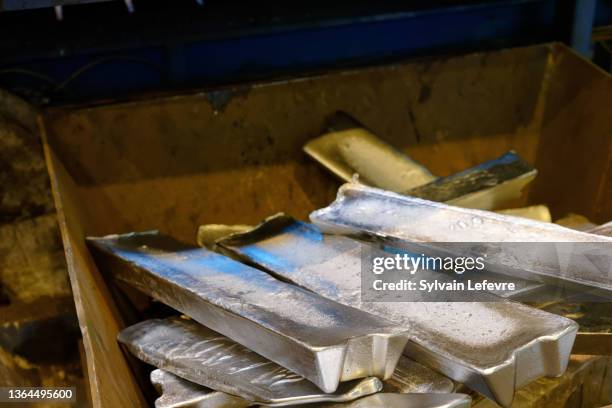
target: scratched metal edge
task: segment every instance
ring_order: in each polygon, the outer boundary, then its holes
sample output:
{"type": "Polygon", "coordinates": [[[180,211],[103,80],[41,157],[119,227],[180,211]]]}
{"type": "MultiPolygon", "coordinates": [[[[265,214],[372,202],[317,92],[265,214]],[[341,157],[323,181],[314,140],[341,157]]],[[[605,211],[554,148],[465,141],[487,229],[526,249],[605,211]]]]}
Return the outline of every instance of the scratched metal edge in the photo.
{"type": "Polygon", "coordinates": [[[532,179],[537,175],[537,170],[531,166],[512,150],[496,158],[446,177],[442,177],[427,184],[402,193],[403,194],[439,202],[456,202],[476,193],[493,188],[520,178],[532,179]],[[495,182],[494,186],[490,185],[491,177],[495,182]],[[476,176],[486,176],[490,177],[475,177],[476,176]]]}
{"type": "MultiPolygon", "coordinates": [[[[385,328],[381,326],[380,330],[370,333],[365,333],[361,336],[348,338],[341,344],[324,347],[312,347],[283,333],[247,319],[233,312],[199,298],[197,299],[200,305],[197,309],[181,307],[182,302],[174,303],[172,298],[167,296],[161,301],[192,317],[208,327],[214,321],[203,316],[201,308],[204,304],[209,309],[218,311],[229,319],[239,320],[253,329],[270,338],[274,337],[276,342],[300,348],[304,355],[309,354],[313,366],[301,371],[296,361],[304,361],[295,356],[283,356],[276,360],[271,350],[264,350],[260,347],[255,351],[280,364],[288,367],[312,381],[326,392],[334,392],[341,381],[346,381],[361,377],[351,376],[347,377],[343,375],[349,366],[349,372],[353,372],[355,368],[351,364],[352,349],[364,342],[371,342],[372,346],[377,345],[385,350],[386,360],[384,365],[375,369],[385,371],[379,373],[383,379],[391,376],[405,344],[408,340],[405,332],[396,325],[391,323],[385,328]],[[323,358],[332,351],[336,354],[341,353],[334,359],[323,358]]],[[[121,235],[111,235],[103,238],[86,238],[91,248],[97,250],[100,254],[114,262],[119,263],[116,270],[142,270],[146,276],[149,272],[133,262],[123,258],[114,253],[104,240],[115,239],[121,235]]],[[[231,338],[240,337],[239,343],[245,343],[244,334],[238,335],[235,329],[231,338]]],[[[137,284],[138,289],[147,293],[148,288],[137,284]]],[[[370,358],[374,358],[378,350],[373,349],[370,358]]],[[[331,300],[321,297],[326,303],[331,300]]],[[[146,234],[155,234],[158,232],[152,231],[146,234]]],[[[347,306],[338,304],[342,309],[347,306]]],[[[128,279],[126,283],[134,284],[128,279]]],[[[160,279],[153,276],[151,279],[160,279]]],[[[213,330],[218,328],[210,326],[213,330]]],[[[364,372],[361,368],[358,372],[364,372]]],[[[354,309],[361,313],[365,312],[354,309]]],[[[124,235],[129,236],[135,233],[124,235]]]]}
{"type": "MultiPolygon", "coordinates": [[[[338,404],[332,403],[317,404],[316,408],[469,408],[472,400],[469,395],[459,393],[439,394],[428,394],[420,393],[406,394],[384,393],[384,392],[361,398],[351,402],[338,404]]],[[[298,408],[315,408],[313,405],[304,405],[300,404],[293,407],[298,408]]]]}
{"type": "Polygon", "coordinates": [[[248,401],[236,396],[207,388],[180,377],[164,369],[157,368],[150,373],[150,380],[159,393],[159,397],[155,401],[155,408],[205,407],[212,408],[244,408],[257,404],[252,401],[248,401]],[[179,393],[184,393],[181,399],[179,393]]]}
{"type": "MultiPolygon", "coordinates": [[[[250,381],[251,388],[240,387],[230,380],[232,373],[221,371],[218,364],[208,369],[191,367],[180,358],[178,363],[173,361],[173,355],[167,356],[160,356],[150,350],[151,339],[142,340],[143,327],[149,330],[157,328],[162,329],[163,334],[157,333],[156,339],[160,341],[167,337],[181,338],[180,334],[193,336],[202,339],[200,331],[206,331],[208,336],[213,335],[216,341],[221,341],[236,345],[239,345],[232,340],[191,320],[185,320],[175,316],[163,319],[149,319],[123,329],[117,336],[117,340],[133,355],[146,363],[167,371],[176,376],[187,380],[208,390],[215,391],[256,404],[264,404],[270,406],[285,406],[297,403],[313,403],[325,401],[342,402],[372,394],[382,390],[383,386],[382,382],[373,376],[347,382],[343,382],[335,393],[325,393],[316,387],[316,385],[300,377],[301,384],[297,386],[299,391],[301,387],[306,387],[307,393],[300,395],[293,386],[293,395],[279,395],[275,398],[273,389],[267,385],[256,385],[250,381]],[[233,384],[234,390],[229,384],[233,384]]],[[[295,373],[252,352],[243,346],[238,346],[245,352],[250,353],[251,358],[263,363],[272,363],[271,373],[278,373],[279,369],[294,376],[298,377],[295,373]]],[[[236,355],[240,353],[233,347],[229,355],[236,355]]],[[[201,342],[197,342],[186,348],[187,351],[201,342]]],[[[219,349],[213,348],[212,353],[217,353],[219,349]]]]}
{"type": "MultiPolygon", "coordinates": [[[[318,136],[308,141],[302,148],[305,153],[343,181],[347,182],[351,180],[354,174],[359,174],[358,170],[353,168],[341,154],[339,146],[345,140],[356,137],[366,144],[385,152],[389,157],[401,157],[424,177],[429,180],[416,185],[423,185],[438,179],[424,165],[413,159],[409,155],[380,138],[373,132],[346,112],[338,111],[327,119],[324,131],[318,136]],[[364,132],[356,134],[347,133],[354,130],[364,132]]],[[[363,184],[375,185],[367,181],[367,175],[360,174],[363,184]]]]}
{"type": "MultiPolygon", "coordinates": [[[[575,323],[558,332],[536,338],[513,350],[509,357],[497,365],[484,368],[468,363],[461,363],[463,367],[457,367],[453,357],[445,353],[430,351],[422,345],[411,340],[407,346],[404,354],[415,360],[431,367],[435,367],[440,371],[454,380],[470,384],[478,391],[506,407],[511,405],[515,390],[536,378],[543,376],[557,376],[563,373],[566,369],[577,329],[575,322],[569,321],[575,323]],[[553,353],[560,357],[561,363],[559,367],[550,367],[534,377],[519,383],[514,383],[518,368],[517,359],[529,358],[533,355],[531,348],[540,349],[541,356],[553,353]],[[508,389],[508,378],[512,379],[512,390],[508,389]],[[439,359],[441,356],[444,360],[441,367],[439,359]]],[[[279,213],[265,219],[262,223],[245,232],[232,234],[218,240],[217,247],[229,256],[237,257],[242,261],[262,267],[237,251],[230,247],[251,244],[274,235],[284,227],[295,221],[293,218],[282,213],[279,213]]],[[[274,271],[264,268],[268,273],[277,276],[274,271]]],[[[278,277],[287,280],[285,276],[278,277]]]]}

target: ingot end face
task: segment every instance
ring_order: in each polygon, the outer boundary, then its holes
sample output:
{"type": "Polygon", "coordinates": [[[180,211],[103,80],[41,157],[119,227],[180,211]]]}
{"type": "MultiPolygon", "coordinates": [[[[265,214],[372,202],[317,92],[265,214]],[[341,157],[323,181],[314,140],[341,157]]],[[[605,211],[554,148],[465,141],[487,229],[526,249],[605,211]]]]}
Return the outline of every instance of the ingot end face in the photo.
{"type": "Polygon", "coordinates": [[[342,374],[342,370],[346,356],[347,346],[343,347],[339,347],[329,348],[315,352],[315,363],[317,371],[317,378],[312,380],[320,389],[327,393],[332,393],[337,390],[342,374]]]}
{"type": "Polygon", "coordinates": [[[349,340],[343,368],[342,381],[346,381],[367,376],[375,376],[382,379],[387,379],[392,375],[408,340],[408,333],[404,331],[398,334],[375,334],[354,338],[349,340]]]}

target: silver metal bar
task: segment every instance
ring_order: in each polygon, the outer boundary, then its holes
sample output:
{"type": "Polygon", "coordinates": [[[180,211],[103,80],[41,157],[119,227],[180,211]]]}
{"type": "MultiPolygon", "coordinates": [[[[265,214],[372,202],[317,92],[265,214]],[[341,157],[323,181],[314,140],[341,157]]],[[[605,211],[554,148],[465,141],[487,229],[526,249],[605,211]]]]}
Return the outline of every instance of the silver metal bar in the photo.
{"type": "Polygon", "coordinates": [[[505,207],[507,203],[519,199],[525,186],[533,180],[537,174],[537,170],[524,161],[515,153],[511,151],[499,157],[447,177],[442,177],[430,183],[402,193],[411,196],[468,208],[491,210],[505,207]]]}
{"type": "Polygon", "coordinates": [[[437,178],[424,166],[377,137],[356,120],[345,113],[339,111],[328,121],[326,133],[308,142],[303,148],[306,153],[344,181],[351,181],[354,174],[359,174],[360,183],[400,193],[469,208],[492,210],[506,208],[521,197],[524,187],[534,179],[537,174],[536,170],[511,151],[499,157],[450,176],[437,178]]]}
{"type": "MultiPolygon", "coordinates": [[[[163,395],[155,401],[156,408],[241,408],[253,405],[253,403],[218,391],[211,390],[176,376],[164,370],[156,369],[151,374],[151,380],[163,395]]],[[[373,408],[377,407],[386,408],[400,407],[437,408],[470,407],[470,399],[467,395],[446,393],[442,394],[414,393],[408,393],[402,394],[385,392],[380,394],[375,394],[376,398],[363,397],[349,402],[337,403],[302,404],[292,406],[309,408],[336,407],[341,408],[362,407],[373,408]]]]}
{"type": "MultiPolygon", "coordinates": [[[[468,395],[455,393],[456,394],[404,394],[380,393],[358,399],[347,403],[329,403],[317,404],[317,408],[469,408],[471,405],[471,399],[468,395]]],[[[299,405],[294,408],[312,408],[308,405],[299,405]]]]}
{"type": "Polygon", "coordinates": [[[326,392],[334,392],[340,382],[371,376],[387,378],[391,375],[407,341],[406,329],[368,313],[342,305],[290,284],[275,279],[266,273],[205,249],[185,245],[155,232],[87,238],[99,263],[119,279],[273,361],[310,380],[326,392]]]}
{"type": "Polygon", "coordinates": [[[323,135],[307,143],[304,147],[304,151],[344,181],[350,181],[354,174],[358,174],[362,182],[395,191],[406,191],[437,179],[425,167],[413,160],[407,155],[391,146],[374,135],[348,115],[342,112],[337,112],[328,122],[328,131],[323,135]]]}
{"type": "Polygon", "coordinates": [[[156,369],[151,372],[150,377],[151,381],[155,386],[160,394],[160,397],[155,400],[155,408],[245,408],[256,404],[255,403],[229,394],[207,388],[177,376],[167,371],[160,369],[156,369]]]}
{"type": "Polygon", "coordinates": [[[564,373],[577,328],[576,324],[570,320],[513,302],[503,301],[482,303],[460,302],[447,303],[439,302],[361,302],[361,243],[346,237],[322,234],[315,226],[294,221],[288,217],[275,216],[251,232],[231,236],[218,242],[219,246],[248,262],[256,264],[275,275],[341,303],[362,309],[411,328],[411,340],[404,353],[411,358],[433,368],[455,380],[466,384],[504,406],[510,406],[516,389],[541,376],[556,376],[564,373]]]}
{"type": "Polygon", "coordinates": [[[608,245],[612,244],[612,238],[577,231],[549,223],[545,223],[483,211],[462,208],[406,196],[357,184],[352,182],[341,187],[336,201],[328,207],[311,213],[311,220],[325,232],[367,236],[391,245],[416,252],[433,253],[448,253],[449,246],[443,243],[467,243],[461,247],[465,253],[487,253],[486,267],[490,271],[561,286],[586,290],[605,296],[612,296],[612,251],[608,251],[608,245]],[[549,243],[550,250],[525,250],[533,247],[524,243],[549,243]],[[576,248],[576,252],[566,254],[568,259],[562,259],[556,250],[567,251],[576,248]],[[580,248],[571,246],[566,243],[580,243],[580,248]]]}
{"type": "MultiPolygon", "coordinates": [[[[120,332],[118,339],[135,356],[145,362],[168,371],[182,378],[214,390],[219,391],[259,404],[278,406],[325,401],[347,401],[382,390],[382,382],[374,377],[342,383],[335,393],[324,393],[309,381],[223,336],[193,321],[174,317],[162,320],[155,319],[142,322],[127,328],[120,332]]],[[[217,396],[216,400],[228,401],[228,397],[217,396]]],[[[238,399],[229,399],[236,403],[238,399]]]]}

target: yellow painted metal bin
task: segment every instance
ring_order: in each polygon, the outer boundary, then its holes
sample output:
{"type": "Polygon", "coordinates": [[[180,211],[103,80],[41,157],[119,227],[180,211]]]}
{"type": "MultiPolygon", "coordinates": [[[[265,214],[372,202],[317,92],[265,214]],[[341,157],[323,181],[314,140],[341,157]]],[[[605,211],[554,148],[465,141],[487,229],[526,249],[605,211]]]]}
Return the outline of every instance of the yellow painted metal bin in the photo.
{"type": "Polygon", "coordinates": [[[84,345],[94,407],[135,407],[144,404],[143,395],[115,339],[125,322],[85,245],[85,236],[141,230],[158,229],[184,241],[194,242],[199,223],[231,223],[252,224],[280,210],[305,220],[309,212],[331,202],[340,183],[302,153],[303,143],[320,134],[326,118],[339,109],[352,114],[383,139],[404,150],[439,176],[450,174],[514,150],[540,171],[524,200],[516,205],[548,203],[555,219],[573,211],[601,223],[612,218],[612,77],[560,44],[543,45],[460,56],[430,58],[398,64],[319,74],[303,78],[197,91],[192,93],[97,105],[55,108],[44,113],[40,122],[84,345]]]}

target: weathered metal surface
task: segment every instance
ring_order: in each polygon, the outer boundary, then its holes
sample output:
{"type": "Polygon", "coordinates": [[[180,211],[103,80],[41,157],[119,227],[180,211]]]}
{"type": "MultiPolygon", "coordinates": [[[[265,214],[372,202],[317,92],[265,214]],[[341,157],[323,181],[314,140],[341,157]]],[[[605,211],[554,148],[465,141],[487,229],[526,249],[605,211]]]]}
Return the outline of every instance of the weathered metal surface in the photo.
{"type": "Polygon", "coordinates": [[[359,310],[344,306],[297,287],[275,279],[263,272],[207,250],[182,244],[166,236],[151,232],[147,233],[118,235],[87,239],[91,246],[100,256],[108,261],[108,271],[112,271],[115,277],[187,315],[275,362],[310,380],[326,392],[334,392],[340,381],[371,376],[389,378],[407,341],[406,330],[390,322],[359,310]]]}
{"type": "Polygon", "coordinates": [[[552,222],[550,211],[546,205],[535,205],[531,206],[501,210],[497,210],[496,212],[501,214],[515,216],[532,219],[537,221],[548,222],[552,222]]]}
{"type": "Polygon", "coordinates": [[[440,178],[427,184],[402,193],[415,197],[446,203],[462,207],[492,210],[505,207],[510,203],[514,202],[521,197],[523,189],[535,178],[537,171],[514,152],[509,152],[498,158],[449,176],[440,178]]]}
{"type": "Polygon", "coordinates": [[[156,369],[151,372],[150,377],[151,381],[155,386],[160,394],[160,397],[155,400],[155,408],[244,408],[254,405],[253,402],[225,393],[207,388],[177,376],[167,371],[160,369],[156,369]]]}
{"type": "MultiPolygon", "coordinates": [[[[162,395],[155,402],[156,408],[241,408],[253,405],[253,403],[240,398],[206,388],[163,370],[157,369],[151,372],[151,380],[156,386],[162,395]]],[[[361,407],[366,408],[391,408],[395,407],[402,408],[410,407],[421,408],[469,407],[470,399],[464,394],[451,394],[452,390],[445,393],[435,394],[429,394],[425,391],[401,393],[395,393],[386,390],[381,394],[375,394],[376,398],[363,397],[349,402],[336,403],[330,402],[291,405],[296,407],[341,408],[361,407]]]]}
{"type": "MultiPolygon", "coordinates": [[[[162,369],[157,369],[151,372],[151,380],[161,395],[156,401],[156,408],[202,407],[213,408],[240,408],[253,405],[253,402],[228,394],[210,389],[182,378],[162,369]]],[[[393,376],[384,382],[384,392],[406,394],[410,393],[423,394],[439,393],[444,394],[452,393],[455,387],[452,381],[428,368],[407,358],[402,356],[399,361],[393,376]]]]}
{"type": "Polygon", "coordinates": [[[324,401],[347,401],[382,390],[382,382],[374,377],[342,383],[334,393],[324,393],[311,382],[223,336],[193,321],[176,318],[148,320],[127,328],[120,332],[118,339],[134,355],[147,363],[166,370],[197,384],[260,404],[279,406],[324,401]]]}
{"type": "Polygon", "coordinates": [[[354,174],[358,174],[361,180],[366,184],[399,192],[403,192],[428,183],[436,179],[427,168],[413,160],[407,155],[378,138],[347,114],[343,112],[337,112],[327,123],[327,133],[308,142],[304,147],[304,151],[341,179],[345,181],[350,181],[354,174]]]}
{"type": "Polygon", "coordinates": [[[358,174],[361,182],[367,185],[418,197],[465,207],[492,210],[505,207],[521,198],[523,190],[534,178],[538,172],[512,151],[498,158],[447,177],[437,178],[425,167],[408,156],[378,138],[354,119],[341,111],[329,120],[327,133],[308,142],[303,148],[306,153],[344,181],[350,181],[354,174],[358,174]]]}
{"type": "Polygon", "coordinates": [[[254,263],[275,275],[344,304],[360,308],[410,328],[411,341],[407,346],[405,354],[484,394],[505,406],[509,406],[516,389],[539,377],[560,375],[565,369],[577,327],[575,323],[567,319],[516,303],[507,301],[480,303],[361,302],[361,243],[342,236],[324,235],[314,226],[295,221],[285,216],[275,216],[250,232],[234,235],[219,241],[219,246],[248,262],[254,263]]]}
{"type": "MultiPolygon", "coordinates": [[[[348,403],[330,403],[318,404],[316,408],[469,408],[471,405],[471,398],[464,394],[405,394],[380,393],[358,399],[348,403]]],[[[295,408],[309,408],[309,405],[300,405],[295,408]]]]}
{"type": "Polygon", "coordinates": [[[311,220],[325,232],[370,236],[392,245],[415,251],[448,251],[438,243],[465,242],[468,252],[472,248],[479,253],[488,247],[486,263],[488,270],[532,280],[539,280],[545,283],[582,288],[586,290],[612,294],[612,276],[608,273],[612,262],[612,254],[606,247],[612,244],[612,238],[572,230],[553,224],[506,216],[490,212],[466,209],[411,197],[352,183],[341,186],[336,201],[328,207],[311,213],[311,220]],[[563,271],[556,251],[527,251],[505,245],[501,252],[499,245],[510,242],[573,243],[590,244],[588,256],[570,256],[564,260],[563,271]]]}

